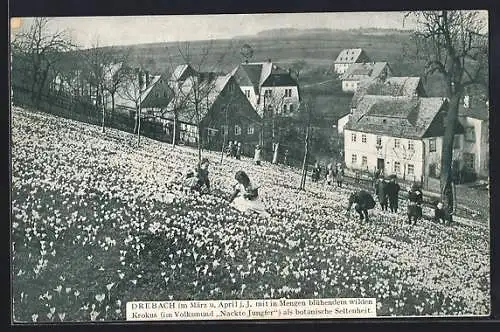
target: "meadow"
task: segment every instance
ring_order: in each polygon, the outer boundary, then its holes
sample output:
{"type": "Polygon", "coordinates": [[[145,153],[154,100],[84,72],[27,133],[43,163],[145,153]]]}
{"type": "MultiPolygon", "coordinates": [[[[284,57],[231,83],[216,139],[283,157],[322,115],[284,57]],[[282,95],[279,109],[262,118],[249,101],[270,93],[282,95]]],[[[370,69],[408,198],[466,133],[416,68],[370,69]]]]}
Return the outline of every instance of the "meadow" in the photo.
{"type": "Polygon", "coordinates": [[[377,298],[377,316],[488,315],[490,306],[490,250],[488,225],[457,217],[456,226],[445,226],[425,220],[414,226],[405,225],[403,213],[393,214],[376,209],[371,212],[372,223],[360,223],[355,214],[345,214],[347,197],[352,188],[329,188],[308,182],[306,191],[296,190],[301,178],[298,170],[266,163],[256,167],[249,159],[220,161],[220,154],[204,151],[211,162],[212,193],[201,196],[184,194],[180,184],[182,175],[198,160],[196,150],[143,138],[139,147],[133,135],[111,129],[102,134],[99,127],[16,107],[12,111],[12,201],[11,236],[13,316],[15,322],[39,322],[125,320],[125,302],[137,300],[252,299],[370,297],[377,298]],[[246,170],[253,181],[261,186],[260,195],[271,215],[269,219],[243,214],[230,207],[227,200],[234,182],[234,172],[240,169],[246,170]]]}

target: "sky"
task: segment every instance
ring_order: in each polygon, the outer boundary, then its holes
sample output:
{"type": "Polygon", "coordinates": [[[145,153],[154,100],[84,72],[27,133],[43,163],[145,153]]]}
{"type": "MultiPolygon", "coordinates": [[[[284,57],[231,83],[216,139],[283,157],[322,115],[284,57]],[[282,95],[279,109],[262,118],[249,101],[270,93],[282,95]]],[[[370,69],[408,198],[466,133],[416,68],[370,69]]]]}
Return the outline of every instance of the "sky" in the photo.
{"type": "MultiPolygon", "coordinates": [[[[290,13],[268,14],[192,15],[162,16],[121,16],[99,17],[58,17],[51,20],[50,27],[53,31],[66,30],[71,34],[72,39],[85,48],[91,47],[97,39],[100,46],[127,45],[131,44],[216,39],[226,39],[241,36],[254,35],[264,30],[284,28],[311,29],[325,28],[330,29],[382,28],[401,29],[412,29],[412,22],[407,22],[403,25],[404,12],[346,12],[342,13],[290,13]]],[[[12,20],[13,32],[17,26],[21,29],[29,25],[30,18],[12,20]]]]}

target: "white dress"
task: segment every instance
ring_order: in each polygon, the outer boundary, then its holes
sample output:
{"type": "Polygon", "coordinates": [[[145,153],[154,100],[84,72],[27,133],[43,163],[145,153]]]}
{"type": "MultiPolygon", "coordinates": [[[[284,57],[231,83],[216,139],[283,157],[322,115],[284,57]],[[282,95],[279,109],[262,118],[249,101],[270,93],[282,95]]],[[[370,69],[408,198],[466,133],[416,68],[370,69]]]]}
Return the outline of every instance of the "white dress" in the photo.
{"type": "Polygon", "coordinates": [[[251,200],[245,197],[245,194],[248,194],[252,187],[252,183],[246,188],[241,184],[239,183],[235,185],[235,190],[240,190],[237,196],[230,205],[232,206],[241,212],[248,213],[256,213],[260,215],[265,217],[269,217],[271,215],[266,211],[262,202],[258,197],[251,200]]]}

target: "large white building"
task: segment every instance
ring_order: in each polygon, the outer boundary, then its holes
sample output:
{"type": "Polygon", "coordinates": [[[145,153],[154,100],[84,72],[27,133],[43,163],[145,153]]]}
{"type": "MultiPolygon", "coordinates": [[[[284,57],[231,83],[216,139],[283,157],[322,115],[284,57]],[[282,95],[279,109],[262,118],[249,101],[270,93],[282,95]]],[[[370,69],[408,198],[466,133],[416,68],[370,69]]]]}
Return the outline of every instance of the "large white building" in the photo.
{"type": "Polygon", "coordinates": [[[262,62],[245,63],[241,64],[231,72],[243,92],[254,108],[262,118],[264,111],[272,111],[284,115],[290,115],[297,111],[300,103],[300,98],[298,85],[297,81],[293,78],[290,72],[281,68],[270,61],[262,62]]]}
{"type": "MultiPolygon", "coordinates": [[[[438,176],[441,155],[442,137],[444,130],[444,117],[447,111],[448,101],[444,98],[378,96],[372,95],[365,95],[359,100],[351,118],[344,128],[344,156],[346,166],[351,169],[371,172],[376,169],[382,169],[386,175],[394,174],[401,179],[411,181],[423,181],[426,176],[438,176]]],[[[457,137],[460,141],[464,128],[459,124],[457,128],[457,137]]],[[[454,154],[458,155],[459,151],[457,147],[454,154]]]]}
{"type": "Polygon", "coordinates": [[[355,63],[362,63],[371,61],[369,57],[366,55],[365,51],[359,48],[355,48],[351,49],[345,49],[341,51],[334,62],[334,70],[337,74],[341,75],[345,73],[350,66],[355,63]]]}

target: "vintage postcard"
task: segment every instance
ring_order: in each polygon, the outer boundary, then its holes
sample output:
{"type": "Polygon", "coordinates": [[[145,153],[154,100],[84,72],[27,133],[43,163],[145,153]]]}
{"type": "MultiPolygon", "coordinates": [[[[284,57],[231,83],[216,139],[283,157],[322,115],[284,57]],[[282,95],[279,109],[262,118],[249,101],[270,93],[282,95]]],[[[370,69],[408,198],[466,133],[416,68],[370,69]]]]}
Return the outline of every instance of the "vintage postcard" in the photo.
{"type": "Polygon", "coordinates": [[[485,317],[490,315],[490,274],[488,13],[484,11],[435,11],[100,17],[12,17],[10,22],[11,98],[11,318],[13,324],[107,321],[159,321],[312,319],[418,317],[485,317]]]}

